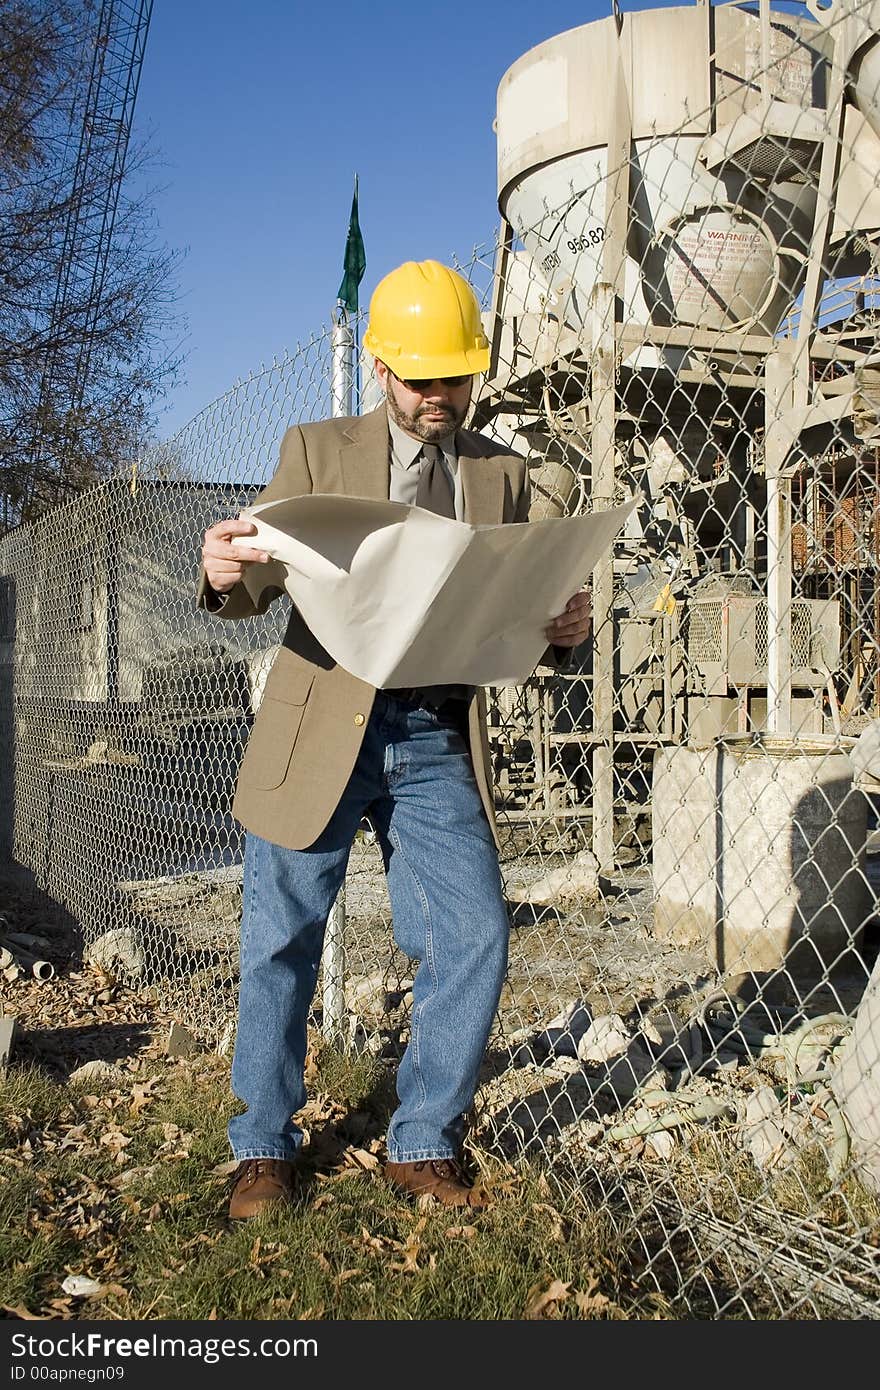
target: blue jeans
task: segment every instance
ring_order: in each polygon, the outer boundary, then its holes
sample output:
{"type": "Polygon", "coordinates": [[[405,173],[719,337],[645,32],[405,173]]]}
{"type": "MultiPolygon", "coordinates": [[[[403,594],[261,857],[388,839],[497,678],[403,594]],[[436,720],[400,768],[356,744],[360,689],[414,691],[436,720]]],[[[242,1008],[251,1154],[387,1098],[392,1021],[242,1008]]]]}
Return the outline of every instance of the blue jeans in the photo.
{"type": "Polygon", "coordinates": [[[232,1088],[248,1109],[231,1120],[228,1134],[235,1158],[294,1158],[303,1134],[290,1117],[305,1104],[304,1071],[307,1015],[315,992],[326,920],[345,875],[351,845],[363,815],[368,811],[383,852],[396,942],[418,965],[414,981],[410,1040],[396,1073],[399,1104],[387,1131],[388,1158],[395,1163],[456,1156],[506,971],[509,927],[497,855],[462,734],[436,714],[378,692],[357,763],[333,817],[317,841],[305,851],[292,851],[248,834],[245,849],[238,1030],[232,1072],[232,1088]]]}

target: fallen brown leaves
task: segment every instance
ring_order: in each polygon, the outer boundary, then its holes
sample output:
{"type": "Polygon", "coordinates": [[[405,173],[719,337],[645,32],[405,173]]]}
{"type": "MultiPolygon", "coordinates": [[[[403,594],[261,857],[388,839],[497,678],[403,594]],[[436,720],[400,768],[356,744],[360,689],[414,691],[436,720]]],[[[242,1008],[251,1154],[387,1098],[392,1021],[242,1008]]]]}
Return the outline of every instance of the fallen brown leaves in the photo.
{"type": "Polygon", "coordinates": [[[166,1122],[160,1127],[165,1141],[157,1150],[157,1155],[167,1161],[174,1161],[189,1158],[191,1152],[190,1145],[194,1138],[193,1132],[184,1132],[177,1124],[166,1122]]]}
{"type": "Polygon", "coordinates": [[[524,1315],[525,1319],[539,1319],[545,1316],[547,1311],[551,1306],[567,1299],[571,1285],[554,1278],[545,1289],[539,1284],[533,1285],[528,1294],[524,1315]]]}
{"type": "Polygon", "coordinates": [[[563,1307],[570,1299],[581,1318],[606,1318],[619,1316],[619,1310],[615,1304],[598,1290],[598,1279],[591,1278],[585,1290],[572,1290],[572,1281],[565,1282],[555,1278],[546,1283],[542,1281],[532,1286],[529,1291],[523,1316],[528,1320],[558,1319],[564,1316],[563,1307]]]}
{"type": "Polygon", "coordinates": [[[354,1148],[345,1152],[345,1166],[353,1166],[368,1171],[376,1171],[380,1166],[380,1160],[377,1154],[360,1148],[354,1148]]]}
{"type": "MultiPolygon", "coordinates": [[[[311,1190],[302,1210],[291,1214],[290,1232],[229,1230],[221,1186],[237,1165],[234,1160],[216,1163],[222,1149],[209,1158],[200,1188],[195,1164],[180,1181],[173,1166],[192,1157],[203,1137],[197,1088],[216,1119],[217,1097],[228,1090],[228,1059],[171,1060],[164,1055],[165,1028],[155,1004],[117,984],[111,987],[90,969],[57,976],[50,992],[37,985],[15,985],[16,1006],[31,1059],[61,1080],[84,1060],[111,1059],[118,1072],[57,1091],[59,1104],[31,1109],[31,1092],[5,1115],[11,1147],[0,1161],[28,1193],[24,1224],[32,1244],[55,1245],[63,1254],[34,1278],[24,1254],[7,1293],[6,1315],[29,1319],[170,1317],[200,1295],[210,1318],[230,1316],[225,1290],[236,1308],[258,1298],[261,1317],[319,1319],[355,1306],[373,1316],[422,1298],[435,1270],[466,1271],[481,1283],[491,1281],[492,1253],[482,1265],[482,1240],[491,1227],[468,1223],[468,1214],[384,1203],[377,1178],[384,1156],[380,1117],[366,1103],[337,1100],[321,1084],[320,1045],[309,1054],[308,1075],[312,1097],[298,1117],[311,1139],[303,1163],[311,1190]],[[202,1276],[217,1281],[217,1291],[193,1292],[202,1276]]],[[[514,1317],[523,1302],[527,1319],[602,1318],[622,1315],[593,1278],[563,1279],[549,1272],[524,1295],[526,1280],[512,1298],[514,1317]]],[[[560,1260],[570,1232],[546,1183],[529,1219],[522,1222],[524,1242],[539,1231],[541,1256],[551,1247],[560,1260]]],[[[521,1198],[521,1179],[502,1169],[493,1180],[493,1192],[521,1198]]]]}
{"type": "Polygon", "coordinates": [[[120,985],[111,990],[95,988],[101,984],[97,971],[91,966],[69,969],[65,960],[59,955],[51,957],[57,973],[51,982],[41,984],[26,975],[2,990],[2,1011],[18,1018],[18,1029],[13,1057],[16,1062],[32,1062],[61,1079],[84,1063],[103,1058],[131,1071],[137,1059],[150,1060],[164,1055],[167,1017],[148,990],[133,990],[120,985]]]}
{"type": "Polygon", "coordinates": [[[36,1314],[27,1309],[23,1304],[20,1303],[14,1306],[5,1304],[2,1307],[3,1311],[23,1320],[45,1320],[48,1315],[36,1314]]]}
{"type": "Polygon", "coordinates": [[[133,1116],[137,1116],[154,1101],[156,1091],[160,1084],[160,1078],[154,1077],[141,1084],[137,1083],[132,1086],[129,1113],[133,1116]]]}
{"type": "MultiPolygon", "coordinates": [[[[424,1215],[418,1222],[403,1242],[392,1242],[390,1247],[402,1256],[401,1260],[389,1261],[388,1266],[389,1270],[402,1273],[417,1273],[423,1267],[419,1262],[419,1258],[422,1253],[422,1236],[428,1219],[424,1215]]],[[[432,1252],[427,1255],[426,1267],[433,1270],[436,1266],[436,1255],[432,1252]]]]}
{"type": "Polygon", "coordinates": [[[123,1151],[131,1142],[131,1136],[126,1134],[114,1124],[108,1127],[99,1137],[99,1143],[108,1148],[113,1155],[117,1164],[126,1161],[123,1151]]]}
{"type": "Polygon", "coordinates": [[[132,988],[115,980],[99,966],[82,963],[81,945],[68,925],[57,920],[57,908],[30,884],[22,882],[5,868],[0,875],[3,905],[3,931],[30,934],[40,939],[40,954],[56,967],[53,980],[41,983],[25,972],[14,983],[0,982],[0,1004],[3,1013],[17,1017],[18,1029],[13,1056],[15,1063],[34,1062],[44,1071],[61,1079],[85,1062],[102,1059],[132,1070],[138,1058],[146,1060],[162,1056],[169,1015],[161,1008],[151,988],[132,988]]]}

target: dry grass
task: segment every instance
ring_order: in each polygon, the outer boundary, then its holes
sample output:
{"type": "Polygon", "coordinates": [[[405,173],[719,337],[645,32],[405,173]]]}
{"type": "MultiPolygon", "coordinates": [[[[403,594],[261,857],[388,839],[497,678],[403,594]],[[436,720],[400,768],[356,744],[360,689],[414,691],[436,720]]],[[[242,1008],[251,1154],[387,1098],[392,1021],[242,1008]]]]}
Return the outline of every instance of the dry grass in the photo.
{"type": "MultiPolygon", "coordinates": [[[[822,1144],[807,1146],[790,1167],[759,1171],[726,1122],[679,1134],[671,1158],[653,1162],[643,1140],[565,1147],[570,1131],[555,1130],[556,1146],[531,1145],[544,1169],[506,1161],[492,1124],[475,1131],[473,1140],[493,1147],[473,1151],[496,1197],[492,1209],[466,1218],[443,1209],[422,1210],[393,1193],[382,1180],[383,1137],[395,1100],[391,1070],[371,1057],[333,1052],[314,1037],[307,1078],[310,1100],[301,1118],[308,1133],[296,1205],[290,1210],[252,1223],[229,1223],[226,1125],[232,1109],[227,1061],[212,1053],[177,1061],[165,1055],[168,1019],[152,991],[126,989],[82,964],[59,927],[56,977],[48,988],[20,980],[2,1003],[21,1023],[12,1066],[0,1083],[0,1303],[9,1317],[67,1319],[689,1319],[877,1316],[877,1251],[880,1247],[880,1204],[849,1176],[834,1185],[822,1144]],[[83,1061],[113,1061],[117,1072],[101,1084],[73,1084],[68,1077],[83,1061]],[[98,1288],[92,1297],[73,1296],[61,1286],[71,1274],[88,1276],[98,1288]]],[[[6,895],[23,930],[42,923],[38,904],[6,895]]]]}
{"type": "Polygon", "coordinates": [[[441,1208],[421,1209],[393,1193],[381,1179],[381,1132],[388,1104],[388,1078],[374,1063],[325,1052],[312,1060],[310,1104],[302,1117],[310,1133],[297,1203],[293,1209],[248,1223],[230,1223],[226,1215],[228,1187],[225,1125],[231,1111],[226,1063],[214,1057],[182,1062],[148,1061],[122,1081],[99,1087],[62,1084],[32,1066],[11,1069],[0,1091],[3,1185],[0,1207],[0,1302],[9,1315],[89,1319],[392,1319],[653,1318],[671,1315],[668,1304],[637,1283],[636,1272],[605,1214],[581,1198],[553,1193],[545,1177],[496,1165],[487,1176],[496,1195],[492,1209],[465,1216],[441,1208]],[[91,1298],[72,1297],[61,1288],[68,1274],[85,1274],[101,1287],[91,1298]]]}

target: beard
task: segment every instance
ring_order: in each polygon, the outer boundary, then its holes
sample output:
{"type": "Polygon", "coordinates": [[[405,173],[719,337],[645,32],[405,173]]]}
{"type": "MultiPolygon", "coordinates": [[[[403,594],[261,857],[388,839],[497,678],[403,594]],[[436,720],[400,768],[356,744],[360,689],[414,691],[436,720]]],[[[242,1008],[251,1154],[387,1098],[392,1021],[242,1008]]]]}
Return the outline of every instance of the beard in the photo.
{"type": "Polygon", "coordinates": [[[424,402],[411,414],[404,411],[396,400],[389,382],[386,398],[388,409],[391,417],[401,430],[427,443],[435,443],[453,434],[463,424],[470,402],[470,397],[462,409],[457,410],[448,402],[429,404],[424,402]],[[440,420],[428,420],[423,417],[429,414],[435,414],[442,411],[444,419],[440,420]]]}

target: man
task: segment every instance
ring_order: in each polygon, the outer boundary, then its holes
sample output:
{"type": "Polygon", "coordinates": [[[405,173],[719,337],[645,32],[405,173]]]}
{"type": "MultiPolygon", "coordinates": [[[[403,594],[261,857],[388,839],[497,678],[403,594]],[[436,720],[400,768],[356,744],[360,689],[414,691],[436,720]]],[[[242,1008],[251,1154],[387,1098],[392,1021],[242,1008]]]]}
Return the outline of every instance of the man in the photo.
{"type": "MultiPolygon", "coordinates": [[[[414,983],[410,1041],[397,1072],[398,1107],[388,1127],[386,1177],[400,1191],[431,1196],[450,1206],[478,1207],[485,1203],[460,1164],[463,1130],[506,970],[509,927],[498,864],[483,693],[461,685],[379,691],[337,666],[294,609],[271,671],[239,775],[234,811],[248,831],[244,861],[239,1016],[231,1084],[248,1109],[229,1123],[230,1143],[239,1162],[229,1215],[243,1218],[292,1198],[294,1163],[303,1136],[291,1117],[305,1102],[306,1021],[317,980],[325,923],[345,874],[350,845],[367,810],[383,852],[397,943],[418,965],[414,983]]],[[[476,300],[462,276],[437,262],[405,263],[376,286],[364,345],[373,355],[386,404],[368,415],[289,428],[282,442],[278,470],[258,501],[316,492],[396,500],[474,523],[525,522],[529,517],[526,461],[462,427],[470,404],[474,375],[486,369],[489,355],[476,300]]],[[[256,530],[245,520],[227,520],[209,528],[204,539],[199,605],[230,619],[261,613],[282,590],[283,572],[266,554],[236,543],[256,530]]],[[[548,642],[561,649],[577,646],[590,632],[589,601],[582,592],[547,627],[548,642]]]]}

